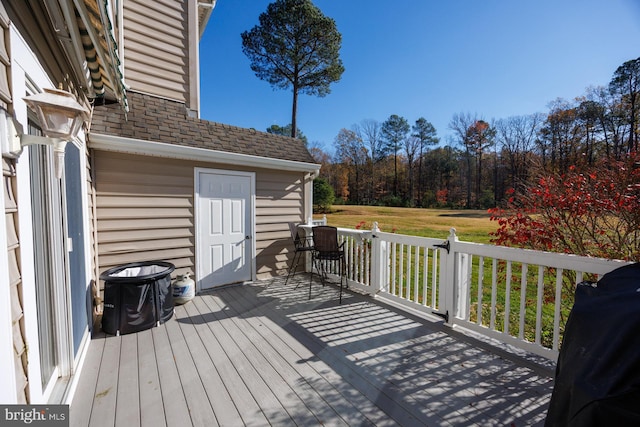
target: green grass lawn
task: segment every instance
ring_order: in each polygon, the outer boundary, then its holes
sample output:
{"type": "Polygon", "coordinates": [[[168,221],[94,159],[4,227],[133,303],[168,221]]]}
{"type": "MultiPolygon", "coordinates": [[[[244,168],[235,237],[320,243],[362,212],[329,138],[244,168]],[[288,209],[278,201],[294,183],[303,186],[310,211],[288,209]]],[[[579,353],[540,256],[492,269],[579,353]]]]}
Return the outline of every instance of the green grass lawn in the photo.
{"type": "MultiPolygon", "coordinates": [[[[332,213],[327,214],[328,225],[347,228],[355,228],[360,224],[360,229],[371,229],[373,222],[377,220],[379,228],[383,231],[415,236],[441,238],[447,238],[450,228],[455,228],[459,239],[466,241],[480,243],[489,243],[490,238],[489,233],[497,229],[497,223],[489,220],[490,216],[485,210],[452,210],[369,206],[335,205],[332,209],[332,213]]],[[[313,218],[322,218],[322,214],[315,214],[313,218]]]]}

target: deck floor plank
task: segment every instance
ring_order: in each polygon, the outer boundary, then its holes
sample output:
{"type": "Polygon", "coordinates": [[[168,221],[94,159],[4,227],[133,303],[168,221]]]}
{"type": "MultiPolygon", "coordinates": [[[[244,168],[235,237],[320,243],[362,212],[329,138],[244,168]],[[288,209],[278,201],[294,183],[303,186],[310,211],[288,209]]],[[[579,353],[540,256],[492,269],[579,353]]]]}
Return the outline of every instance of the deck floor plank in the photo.
{"type": "Polygon", "coordinates": [[[133,427],[140,427],[140,396],[138,364],[138,334],[128,334],[120,337],[121,343],[120,358],[118,370],[118,383],[116,399],[116,404],[115,425],[127,425],[133,427]]]}
{"type": "Polygon", "coordinates": [[[195,318],[194,321],[197,325],[198,332],[205,347],[211,356],[212,363],[218,371],[227,391],[231,397],[238,412],[243,422],[247,425],[266,425],[268,423],[260,407],[251,394],[237,370],[232,359],[231,360],[215,335],[216,330],[221,327],[207,307],[202,301],[205,296],[194,299],[192,302],[196,309],[204,307],[204,311],[200,310],[199,318],[195,318]]]}
{"type": "Polygon", "coordinates": [[[217,328],[216,336],[236,367],[243,381],[258,404],[268,421],[274,425],[296,425],[294,420],[275,394],[281,392],[281,382],[272,377],[266,380],[260,375],[264,373],[264,366],[256,367],[252,362],[253,356],[240,347],[235,340],[240,335],[234,326],[233,321],[226,316],[225,310],[221,310],[213,298],[206,298],[205,301],[216,318],[216,323],[222,327],[217,328]]]}
{"type": "Polygon", "coordinates": [[[90,421],[90,425],[98,427],[115,425],[115,418],[117,399],[118,377],[121,337],[109,336],[104,337],[104,347],[102,360],[96,386],[90,421]]]}
{"type": "Polygon", "coordinates": [[[345,292],[342,304],[338,304],[338,289],[333,286],[321,287],[314,276],[309,299],[309,275],[298,274],[286,285],[279,279],[218,288],[201,293],[192,301],[176,308],[174,317],[159,327],[120,337],[97,335],[90,344],[71,409],[71,426],[188,426],[351,425],[356,426],[543,425],[553,383],[553,372],[535,367],[528,361],[445,326],[440,322],[419,318],[366,296],[345,292]]]}
{"type": "Polygon", "coordinates": [[[148,408],[150,410],[154,411],[159,415],[163,413],[168,427],[181,427],[191,425],[189,409],[176,362],[171,346],[166,323],[159,327],[151,329],[153,342],[153,353],[156,360],[158,376],[162,398],[162,407],[148,408]]]}
{"type": "MultiPolygon", "coordinates": [[[[183,324],[173,319],[165,323],[165,324],[179,376],[180,382],[184,391],[185,400],[189,409],[189,413],[191,420],[192,426],[219,426],[214,413],[194,360],[194,356],[189,349],[187,341],[183,333],[183,324]]],[[[186,424],[187,420],[182,421],[186,424]]],[[[177,311],[181,310],[180,306],[177,311]]]]}
{"type": "Polygon", "coordinates": [[[90,343],[82,368],[82,373],[78,383],[73,403],[70,407],[70,427],[84,427],[89,425],[96,392],[96,386],[104,351],[105,339],[96,337],[90,343]]]}
{"type": "MultiPolygon", "coordinates": [[[[326,404],[321,410],[319,403],[323,401],[320,395],[311,388],[302,377],[296,373],[282,356],[274,351],[262,334],[255,329],[252,322],[256,320],[259,326],[264,319],[255,317],[235,304],[233,306],[227,305],[227,316],[233,323],[236,333],[231,334],[240,348],[246,353],[266,383],[273,389],[275,394],[297,425],[316,425],[327,416],[324,411],[331,408],[326,404]]],[[[335,411],[330,418],[336,421],[336,425],[341,425],[335,411]]],[[[217,302],[218,309],[222,309],[220,302],[209,298],[210,302],[217,302]]],[[[241,302],[240,298],[236,298],[234,302],[241,302]]]]}
{"type": "MultiPolygon", "coordinates": [[[[375,424],[389,423],[389,413],[395,423],[419,425],[414,416],[403,408],[396,406],[380,388],[373,387],[367,377],[359,374],[351,364],[345,362],[343,355],[328,346],[296,321],[294,313],[302,313],[301,316],[318,317],[324,318],[323,307],[336,305],[337,291],[329,288],[314,287],[312,294],[314,298],[308,301],[308,290],[301,295],[303,299],[292,305],[280,304],[279,299],[283,295],[286,299],[289,292],[296,293],[295,286],[287,287],[277,284],[269,287],[268,291],[261,293],[279,307],[278,311],[272,307],[268,312],[270,317],[276,320],[277,328],[284,329],[293,336],[292,345],[300,347],[302,345],[309,355],[308,360],[312,366],[317,365],[316,371],[328,381],[336,386],[343,401],[350,402],[356,406],[360,412],[362,417],[375,424]],[[295,312],[290,314],[289,307],[295,312]]],[[[341,310],[348,310],[348,306],[345,298],[341,310]]]]}
{"type": "MultiPolygon", "coordinates": [[[[335,391],[328,393],[332,387],[327,381],[321,388],[322,392],[318,391],[319,383],[311,384],[307,379],[318,377],[318,373],[312,369],[308,364],[295,353],[281,337],[273,333],[265,324],[269,322],[268,318],[264,316],[259,306],[252,305],[242,297],[242,292],[234,292],[235,301],[240,305],[236,306],[241,312],[235,311],[238,316],[243,316],[244,320],[236,319],[237,325],[256,348],[282,377],[282,378],[295,392],[314,415],[317,423],[321,423],[326,419],[331,419],[335,425],[348,424],[342,420],[341,416],[330,404],[338,399],[331,399],[339,394],[335,391]]],[[[353,414],[359,410],[350,404],[344,413],[353,414]]],[[[340,404],[339,406],[348,406],[340,404]]]]}
{"type": "Polygon", "coordinates": [[[333,334],[342,330],[341,324],[358,315],[351,305],[362,297],[352,296],[343,296],[342,305],[330,304],[324,304],[315,308],[311,315],[297,308],[286,315],[290,322],[290,329],[297,328],[296,339],[306,345],[309,349],[334,370],[338,377],[346,380],[344,395],[346,399],[359,399],[358,392],[389,416],[397,423],[401,425],[429,425],[435,423],[440,426],[441,420],[423,413],[419,408],[410,406],[407,402],[404,395],[400,394],[389,385],[384,378],[380,379],[350,362],[345,356],[344,350],[334,345],[333,341],[341,339],[333,334]],[[319,322],[324,324],[318,330],[314,331],[308,328],[319,322]],[[308,319],[305,325],[300,319],[308,319]]]}
{"type": "MultiPolygon", "coordinates": [[[[341,418],[349,424],[362,424],[366,419],[373,424],[383,423],[388,417],[379,408],[357,391],[349,387],[342,377],[335,372],[332,367],[321,360],[309,347],[314,347],[309,344],[305,345],[300,335],[301,331],[296,328],[286,316],[274,316],[271,306],[258,307],[246,305],[247,311],[256,310],[263,314],[263,324],[268,331],[267,335],[272,343],[276,339],[283,344],[277,348],[285,351],[294,358],[288,357],[291,365],[296,367],[302,377],[306,379],[311,379],[310,384],[323,398],[341,418]]],[[[244,299],[247,305],[255,301],[244,298],[246,292],[236,291],[238,301],[244,299]]],[[[306,300],[308,294],[306,289],[303,296],[306,300]]]]}
{"type": "Polygon", "coordinates": [[[138,337],[138,349],[139,388],[140,390],[139,402],[140,408],[140,425],[143,427],[166,427],[166,421],[164,410],[158,410],[164,407],[157,361],[155,353],[155,349],[152,330],[145,330],[136,334],[138,337]]]}
{"type": "Polygon", "coordinates": [[[216,367],[217,361],[212,360],[211,356],[203,342],[203,338],[200,334],[199,329],[207,326],[198,323],[200,315],[192,303],[176,309],[176,319],[181,323],[189,349],[193,356],[196,367],[201,378],[214,413],[220,425],[240,425],[241,417],[234,404],[233,400],[226,387],[216,367]]]}

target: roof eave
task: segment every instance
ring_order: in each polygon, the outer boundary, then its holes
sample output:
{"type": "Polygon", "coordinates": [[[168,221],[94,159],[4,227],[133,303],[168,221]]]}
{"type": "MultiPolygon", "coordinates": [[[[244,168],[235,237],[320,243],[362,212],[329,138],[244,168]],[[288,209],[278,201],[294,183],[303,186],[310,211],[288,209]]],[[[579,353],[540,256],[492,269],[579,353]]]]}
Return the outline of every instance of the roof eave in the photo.
{"type": "Polygon", "coordinates": [[[140,155],[161,157],[195,161],[213,162],[220,164],[282,170],[286,171],[311,173],[314,177],[318,175],[320,168],[319,164],[271,158],[193,147],[137,139],[127,138],[111,135],[90,133],[88,146],[93,149],[126,153],[140,155]]]}
{"type": "Polygon", "coordinates": [[[198,24],[199,28],[198,30],[200,39],[202,38],[212,12],[216,5],[217,0],[198,0],[198,10],[199,20],[198,24]]]}

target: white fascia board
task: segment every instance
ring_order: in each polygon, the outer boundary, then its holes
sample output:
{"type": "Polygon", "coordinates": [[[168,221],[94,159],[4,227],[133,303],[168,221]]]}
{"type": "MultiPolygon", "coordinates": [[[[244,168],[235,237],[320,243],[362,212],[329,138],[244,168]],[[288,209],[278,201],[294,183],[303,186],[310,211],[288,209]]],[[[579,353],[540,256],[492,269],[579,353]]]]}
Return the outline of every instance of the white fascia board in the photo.
{"type": "Polygon", "coordinates": [[[120,152],[141,155],[163,157],[186,160],[199,161],[238,166],[243,166],[299,172],[307,172],[317,177],[320,169],[319,164],[286,160],[234,153],[215,150],[149,141],[102,134],[90,133],[88,146],[93,149],[120,152]]]}

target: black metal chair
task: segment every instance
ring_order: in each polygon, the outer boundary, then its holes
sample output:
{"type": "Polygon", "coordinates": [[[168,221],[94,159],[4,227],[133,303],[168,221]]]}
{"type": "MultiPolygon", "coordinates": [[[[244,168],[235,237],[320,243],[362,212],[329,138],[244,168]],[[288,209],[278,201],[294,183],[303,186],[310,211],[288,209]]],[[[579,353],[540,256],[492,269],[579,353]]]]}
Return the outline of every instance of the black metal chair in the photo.
{"type": "Polygon", "coordinates": [[[310,253],[314,250],[312,236],[300,236],[298,226],[296,223],[290,222],[289,227],[295,250],[293,258],[284,284],[287,285],[288,281],[295,273],[301,258],[306,253],[310,253]]]}
{"type": "MultiPolygon", "coordinates": [[[[346,264],[344,246],[344,242],[338,244],[338,235],[336,227],[328,226],[317,226],[313,228],[313,261],[320,272],[321,281],[324,287],[327,276],[327,269],[332,268],[335,273],[337,264],[337,271],[340,278],[340,304],[342,299],[343,285],[343,277],[346,287],[346,264]]],[[[310,298],[311,296],[311,277],[310,279],[310,298]]]]}

